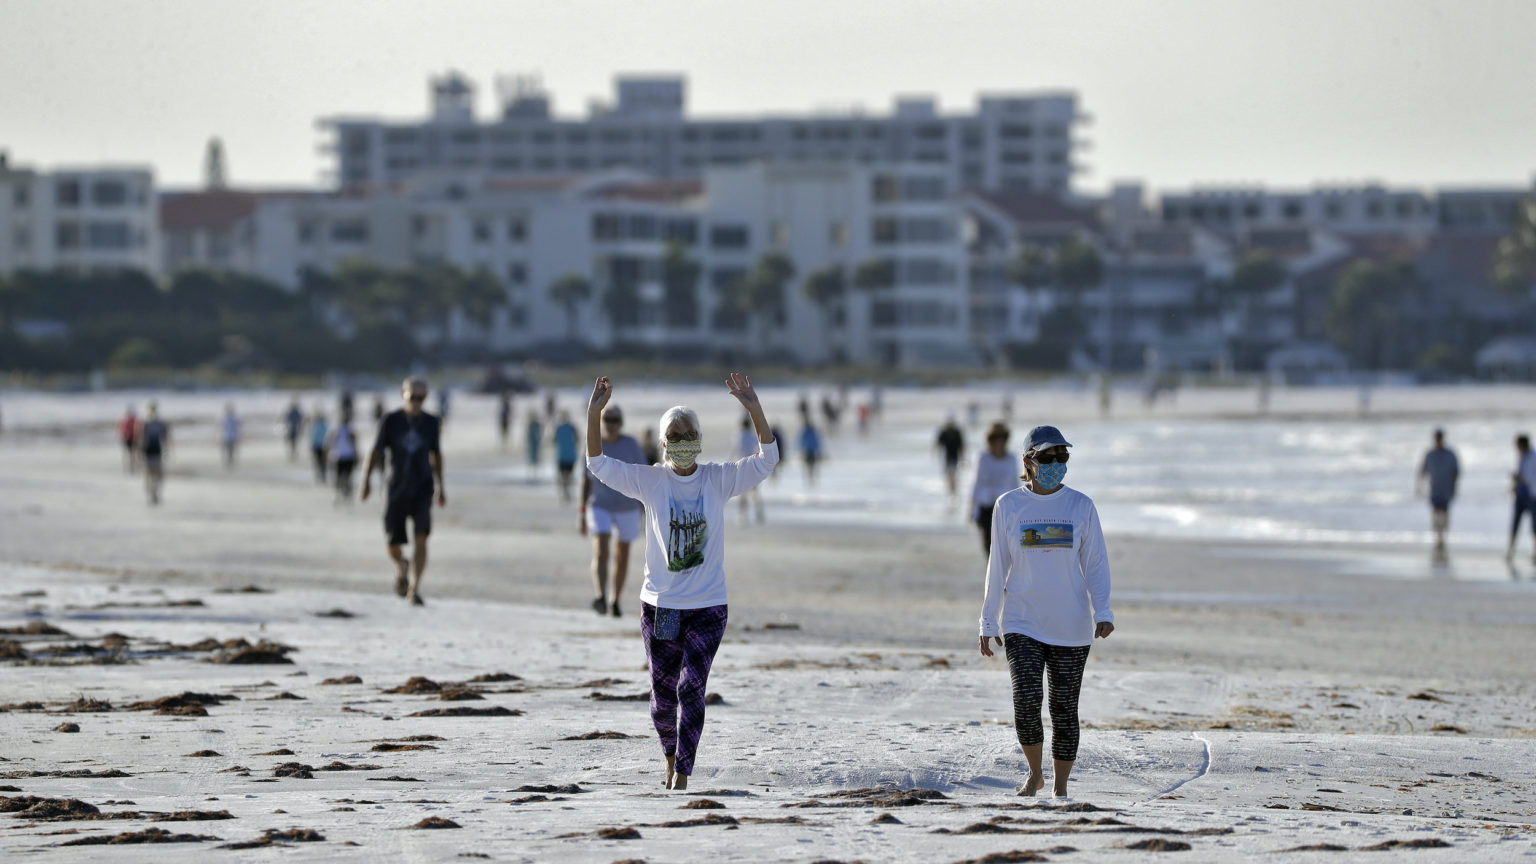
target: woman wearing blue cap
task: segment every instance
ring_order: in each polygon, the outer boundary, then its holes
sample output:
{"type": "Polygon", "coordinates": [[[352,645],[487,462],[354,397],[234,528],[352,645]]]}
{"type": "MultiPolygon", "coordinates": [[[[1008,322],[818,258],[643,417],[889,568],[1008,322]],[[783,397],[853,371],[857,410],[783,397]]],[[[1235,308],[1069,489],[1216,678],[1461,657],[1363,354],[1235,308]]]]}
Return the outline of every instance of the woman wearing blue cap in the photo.
{"type": "Polygon", "coordinates": [[[1019,794],[1032,796],[1043,787],[1042,672],[1049,672],[1049,708],[1051,716],[1054,794],[1064,798],[1079,744],[1078,697],[1092,639],[1108,637],[1114,630],[1107,556],[1097,511],[1090,497],[1063,485],[1071,446],[1054,426],[1037,426],[1025,436],[1023,486],[997,498],[992,521],[992,537],[979,636],[981,655],[991,657],[989,638],[1004,646],[1011,674],[1017,735],[1031,771],[1019,794]]]}

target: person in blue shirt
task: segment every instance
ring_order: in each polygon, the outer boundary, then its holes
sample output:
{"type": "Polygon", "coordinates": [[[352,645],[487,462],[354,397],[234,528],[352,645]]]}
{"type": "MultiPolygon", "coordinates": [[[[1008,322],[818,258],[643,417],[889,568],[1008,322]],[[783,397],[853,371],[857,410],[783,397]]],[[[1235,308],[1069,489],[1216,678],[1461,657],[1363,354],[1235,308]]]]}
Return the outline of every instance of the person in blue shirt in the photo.
{"type": "Polygon", "coordinates": [[[820,434],[815,425],[807,420],[802,430],[800,437],[800,446],[805,466],[807,486],[814,486],[816,478],[816,468],[822,457],[822,443],[820,434]]]}
{"type": "Polygon", "coordinates": [[[1459,464],[1455,453],[1444,444],[1444,430],[1436,429],[1433,434],[1433,447],[1425,455],[1420,468],[1417,486],[1421,495],[1427,481],[1428,495],[1432,513],[1432,527],[1435,537],[1435,549],[1442,552],[1445,548],[1445,536],[1448,529],[1450,504],[1454,497],[1459,476],[1459,464]]]}
{"type": "Polygon", "coordinates": [[[310,420],[310,442],[317,482],[323,485],[327,482],[328,473],[327,458],[327,447],[329,432],[328,421],[323,409],[317,407],[310,420]]]}
{"type": "Polygon", "coordinates": [[[578,453],[578,432],[567,412],[561,411],[557,424],[553,432],[553,440],[555,447],[558,472],[558,483],[562,504],[569,504],[572,500],[573,475],[578,453]]]}

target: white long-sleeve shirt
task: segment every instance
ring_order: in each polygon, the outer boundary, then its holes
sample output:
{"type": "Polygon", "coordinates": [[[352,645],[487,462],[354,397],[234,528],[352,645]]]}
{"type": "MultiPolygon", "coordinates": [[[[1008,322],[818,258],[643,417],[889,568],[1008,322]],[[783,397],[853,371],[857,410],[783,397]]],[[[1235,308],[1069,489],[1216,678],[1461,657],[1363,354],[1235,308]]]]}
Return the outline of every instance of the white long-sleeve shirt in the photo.
{"type": "Polygon", "coordinates": [[[980,636],[999,636],[1005,633],[1020,633],[1051,645],[1080,646],[1092,644],[1095,622],[1114,622],[1110,604],[1110,575],[1104,541],[1096,508],[1089,497],[1068,487],[1044,496],[1022,486],[997,498],[993,515],[991,547],[980,626],[980,636]]]}
{"type": "Polygon", "coordinates": [[[725,502],[760,484],[771,472],[779,457],[777,442],[759,446],[755,454],[731,463],[698,463],[695,473],[682,477],[666,464],[648,465],[626,463],[606,456],[588,457],[587,466],[598,480],[619,492],[642,502],[646,507],[647,527],[645,575],[640,597],[644,603],[667,608],[694,609],[727,604],[724,562],[725,502]]]}
{"type": "Polygon", "coordinates": [[[990,451],[984,451],[978,456],[976,478],[973,486],[972,503],[972,519],[979,515],[980,508],[992,506],[998,497],[1020,485],[1021,464],[1013,454],[1006,454],[1001,457],[994,456],[990,451]]]}

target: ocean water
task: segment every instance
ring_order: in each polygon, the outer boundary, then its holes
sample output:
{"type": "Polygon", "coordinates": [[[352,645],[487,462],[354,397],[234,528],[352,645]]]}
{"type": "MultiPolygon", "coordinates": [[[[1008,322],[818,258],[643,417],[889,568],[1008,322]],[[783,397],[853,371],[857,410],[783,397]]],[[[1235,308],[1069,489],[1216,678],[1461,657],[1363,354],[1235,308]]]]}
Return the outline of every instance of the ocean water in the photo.
{"type": "MultiPolygon", "coordinates": [[[[823,427],[826,455],[815,483],[806,478],[798,451],[797,400],[837,394],[818,385],[761,387],[764,405],[784,438],[784,464],[763,490],[771,519],[798,522],[876,524],[911,530],[965,527],[975,458],[988,423],[1002,416],[1004,399],[1012,399],[1015,447],[1029,424],[1051,421],[1075,444],[1067,483],[1095,498],[1106,533],[1118,536],[1280,542],[1292,547],[1426,543],[1429,518],[1427,501],[1415,491],[1416,475],[1434,427],[1444,428],[1464,472],[1452,512],[1452,548],[1502,551],[1508,533],[1515,433],[1536,431],[1536,388],[1482,386],[1379,389],[1363,395],[1351,388],[1281,389],[1270,394],[1268,413],[1258,413],[1256,391],[1236,388],[1189,390],[1151,407],[1131,388],[1116,390],[1110,417],[1101,417],[1095,390],[1068,382],[1034,387],[886,388],[881,392],[882,414],[865,436],[856,431],[853,406],[873,399],[868,388],[854,388],[838,428],[823,427]],[[968,454],[961,471],[960,502],[949,502],[934,441],[938,425],[952,413],[966,430],[968,454]]],[[[178,444],[213,443],[216,419],[226,402],[236,404],[252,447],[275,439],[291,393],[267,391],[164,393],[51,394],[10,391],[0,394],[5,434],[111,444],[111,425],[127,406],[158,398],[162,413],[176,424],[178,444]]],[[[527,411],[544,397],[517,400],[511,449],[503,455],[495,448],[494,398],[455,391],[445,447],[477,456],[447,461],[456,481],[488,486],[552,482],[548,440],[541,465],[529,468],[523,449],[527,411]]],[[[627,408],[629,433],[636,435],[673,403],[695,406],[704,420],[705,460],[734,458],[741,410],[720,386],[626,386],[621,382],[615,399],[627,408]]],[[[581,421],[585,391],[554,390],[558,405],[581,421]]],[[[369,435],[372,393],[358,393],[359,433],[369,435]]],[[[335,410],[334,394],[304,393],[302,407],[335,410]]]]}

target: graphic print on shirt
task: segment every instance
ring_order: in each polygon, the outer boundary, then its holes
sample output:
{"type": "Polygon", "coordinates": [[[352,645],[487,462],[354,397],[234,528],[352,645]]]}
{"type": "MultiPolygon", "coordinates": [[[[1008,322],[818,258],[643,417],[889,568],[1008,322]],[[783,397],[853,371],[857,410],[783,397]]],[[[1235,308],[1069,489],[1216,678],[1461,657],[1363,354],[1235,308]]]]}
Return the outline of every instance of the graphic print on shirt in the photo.
{"type": "Polygon", "coordinates": [[[679,572],[692,569],[704,561],[704,548],[707,538],[707,530],[701,493],[691,500],[680,500],[673,496],[669,502],[668,534],[667,551],[669,572],[679,572]]]}
{"type": "Polygon", "coordinates": [[[1073,522],[1022,522],[1019,527],[1021,548],[1044,550],[1060,549],[1071,550],[1074,545],[1073,522]]]}

